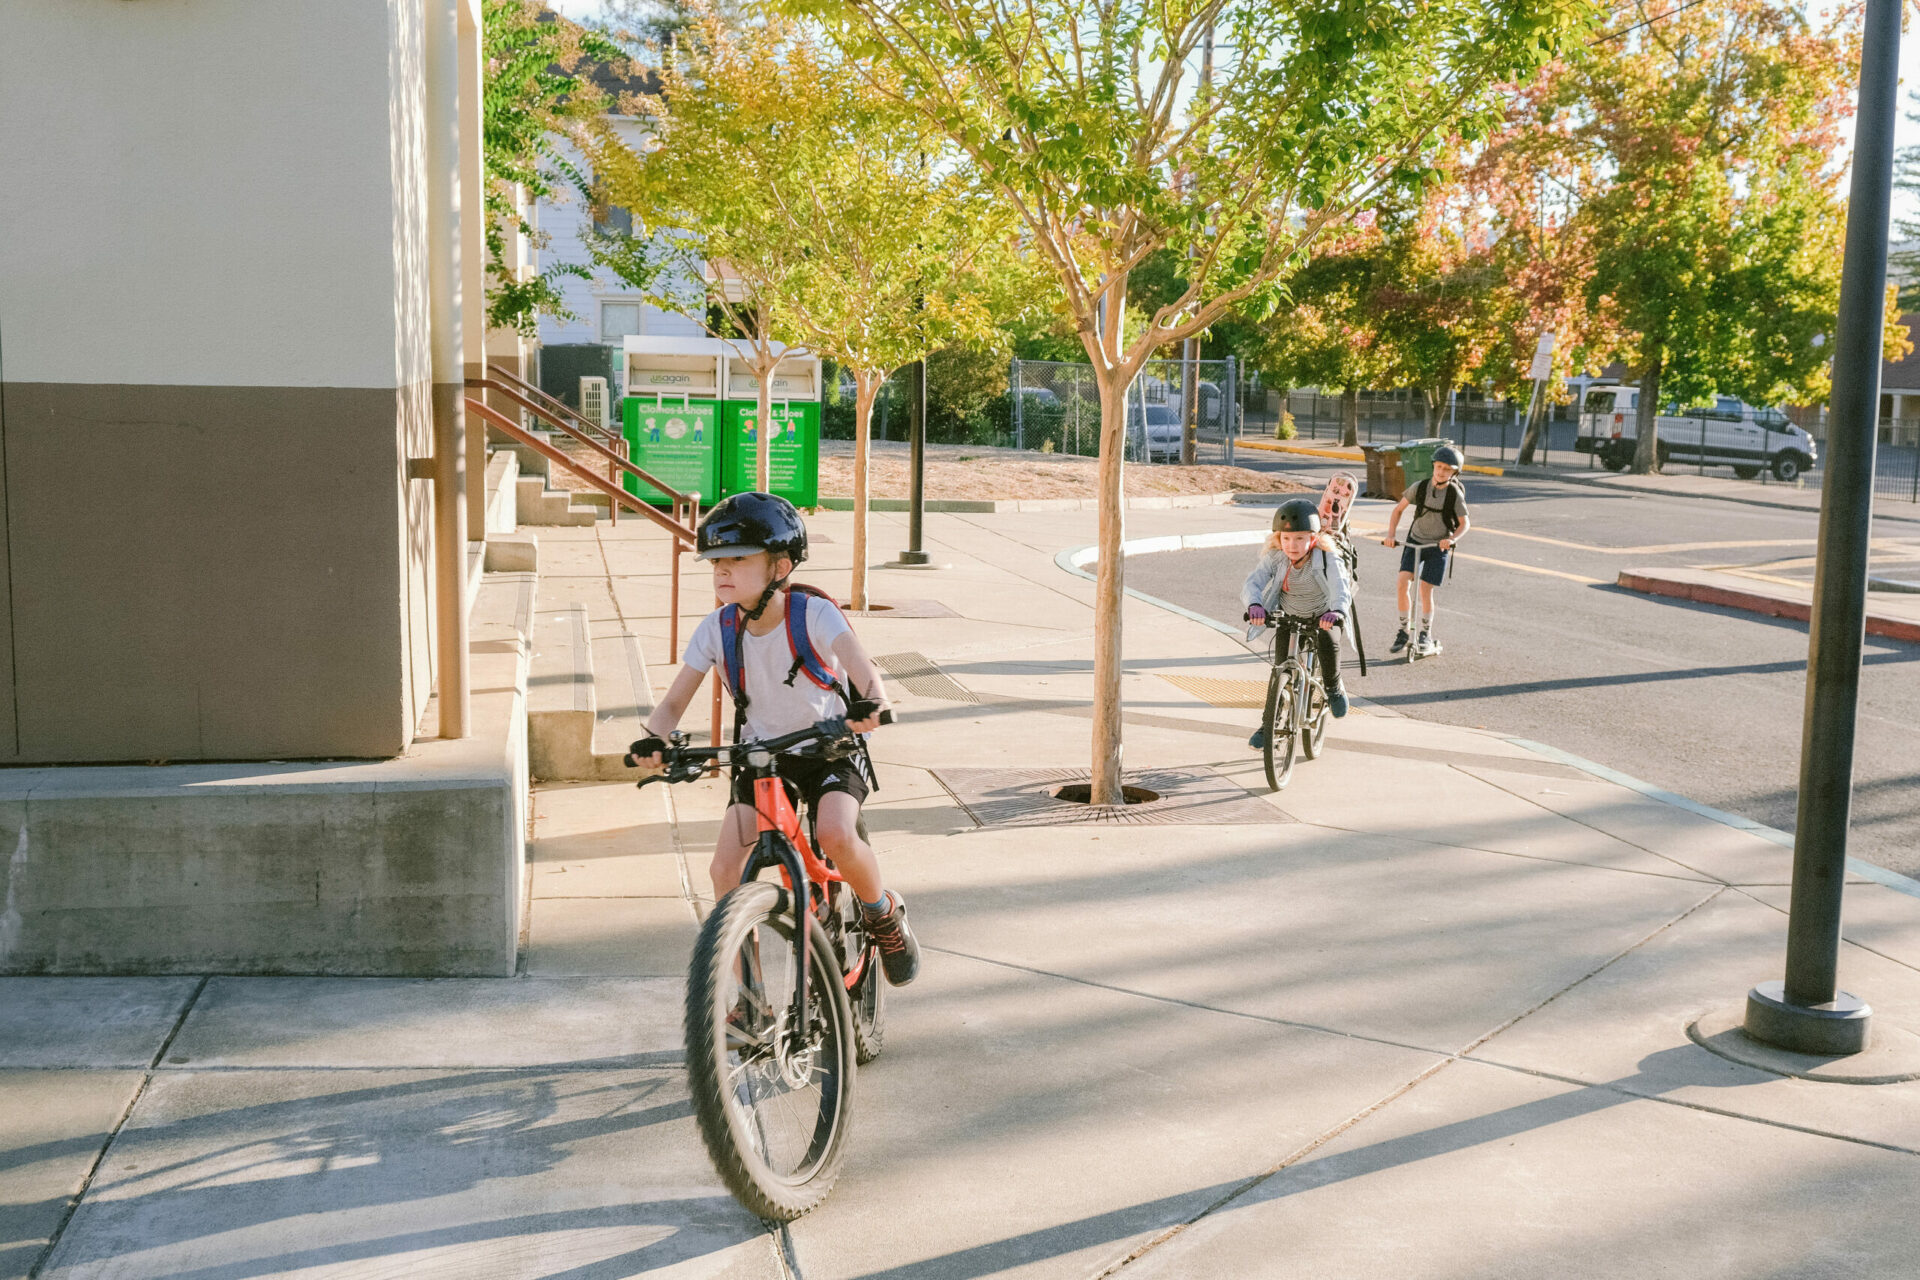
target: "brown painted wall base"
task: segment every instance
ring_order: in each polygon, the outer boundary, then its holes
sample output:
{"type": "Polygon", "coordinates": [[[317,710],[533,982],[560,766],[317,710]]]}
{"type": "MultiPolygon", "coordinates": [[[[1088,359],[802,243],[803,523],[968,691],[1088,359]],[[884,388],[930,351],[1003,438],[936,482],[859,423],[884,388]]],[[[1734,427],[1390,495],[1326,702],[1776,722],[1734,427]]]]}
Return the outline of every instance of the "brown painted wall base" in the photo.
{"type": "Polygon", "coordinates": [[[409,668],[427,665],[407,650],[430,644],[408,562],[431,563],[431,526],[421,527],[422,495],[407,495],[403,464],[410,443],[429,436],[430,397],[421,389],[86,385],[0,383],[5,525],[10,593],[0,590],[13,641],[0,681],[14,702],[0,718],[0,761],[57,762],[379,757],[399,754],[411,739],[409,668]]]}

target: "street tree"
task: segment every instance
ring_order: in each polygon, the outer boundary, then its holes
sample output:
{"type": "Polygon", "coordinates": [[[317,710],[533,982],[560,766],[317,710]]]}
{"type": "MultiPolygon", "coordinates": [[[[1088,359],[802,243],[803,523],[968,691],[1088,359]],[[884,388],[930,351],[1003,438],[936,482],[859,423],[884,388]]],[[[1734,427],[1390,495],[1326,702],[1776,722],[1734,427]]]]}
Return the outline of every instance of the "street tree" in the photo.
{"type": "Polygon", "coordinates": [[[782,359],[805,351],[790,324],[791,308],[807,269],[807,246],[774,196],[797,198],[818,160],[808,152],[821,138],[795,122],[819,118],[827,109],[812,78],[815,49],[788,23],[778,21],[732,26],[704,12],[659,56],[659,91],[634,103],[648,133],[637,149],[608,123],[596,130],[589,147],[596,189],[607,203],[627,209],[636,232],[608,245],[604,259],[653,304],[693,317],[733,347],[757,382],[757,488],[771,489],[771,414],[774,371],[782,359]]]}
{"type": "Polygon", "coordinates": [[[1644,473],[1659,466],[1656,414],[1661,401],[1728,393],[1756,402],[1825,397],[1828,353],[1823,346],[1837,303],[1844,223],[1839,154],[1858,48],[1858,34],[1844,6],[1817,18],[1794,0],[1665,0],[1567,64],[1534,107],[1533,126],[1568,145],[1583,175],[1577,218],[1593,254],[1584,300],[1623,336],[1618,349],[1640,381],[1634,471],[1644,473]]]}
{"type": "Polygon", "coordinates": [[[606,107],[605,95],[573,73],[583,62],[626,63],[625,52],[599,33],[541,15],[543,6],[528,0],[484,0],[482,28],[482,147],[485,172],[486,319],[489,327],[510,328],[530,338],[542,313],[572,320],[558,288],[561,277],[592,278],[589,268],[576,262],[556,261],[530,274],[508,259],[510,231],[538,246],[543,238],[528,214],[538,200],[554,198],[563,186],[583,186],[586,178],[570,160],[562,143],[582,138],[606,107]]]}
{"type": "Polygon", "coordinates": [[[1401,354],[1373,306],[1387,265],[1387,239],[1369,216],[1361,225],[1326,234],[1317,248],[1316,256],[1282,280],[1283,300],[1249,325],[1248,358],[1267,380],[1285,386],[1313,386],[1338,392],[1341,402],[1341,442],[1351,447],[1359,443],[1359,394],[1364,388],[1385,386],[1393,382],[1402,364],[1401,354]]]}
{"type": "Polygon", "coordinates": [[[804,133],[796,182],[763,193],[806,266],[774,302],[775,318],[852,375],[855,387],[854,509],[852,607],[867,609],[871,418],[876,397],[890,373],[951,343],[984,337],[992,330],[991,294],[1004,286],[1005,272],[994,278],[1013,230],[1002,207],[981,190],[970,168],[958,162],[949,141],[919,113],[902,109],[897,93],[879,92],[863,73],[798,29],[791,32],[789,58],[809,71],[807,91],[787,97],[786,138],[804,133]]]}
{"type": "Polygon", "coordinates": [[[901,97],[949,134],[1020,218],[1030,250],[1053,270],[1098,384],[1101,402],[1100,519],[1091,800],[1121,803],[1121,629],[1125,394],[1145,359],[1258,297],[1276,298],[1276,282],[1308,258],[1324,229],[1420,176],[1439,130],[1476,133],[1488,123],[1491,86],[1529,73],[1581,28],[1592,8],[1585,0],[1438,0],[1417,7],[1361,4],[1331,8],[1289,0],[1217,0],[1169,5],[1141,0],[1033,0],[1023,5],[957,5],[945,0],[785,0],[789,8],[817,17],[850,55],[888,66],[897,74],[901,97]],[[1148,256],[1169,248],[1184,263],[1187,288],[1133,326],[1125,323],[1130,275],[1148,256]],[[1209,36],[1215,41],[1211,86],[1200,94],[1197,57],[1209,36]]]}

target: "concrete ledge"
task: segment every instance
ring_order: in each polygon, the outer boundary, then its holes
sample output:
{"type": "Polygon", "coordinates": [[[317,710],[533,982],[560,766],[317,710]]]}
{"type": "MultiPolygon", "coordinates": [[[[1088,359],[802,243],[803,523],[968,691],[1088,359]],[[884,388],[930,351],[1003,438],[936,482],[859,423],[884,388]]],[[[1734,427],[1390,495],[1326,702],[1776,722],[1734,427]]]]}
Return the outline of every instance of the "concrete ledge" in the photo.
{"type": "Polygon", "coordinates": [[[438,709],[430,708],[420,736],[402,756],[389,760],[52,768],[0,771],[0,848],[9,849],[0,926],[0,974],[153,974],[215,972],[261,974],[509,975],[515,971],[523,901],[527,779],[524,707],[534,582],[532,575],[488,575],[478,592],[471,622],[472,736],[453,742],[432,737],[438,709]]]}
{"type": "MultiPolygon", "coordinates": [[[[1641,593],[1742,610],[1805,622],[1811,616],[1811,588],[1760,581],[1712,570],[1662,568],[1623,570],[1617,576],[1617,586],[1641,593]]],[[[1920,606],[1902,601],[1870,601],[1865,628],[1867,634],[1920,644],[1920,606]]]]}
{"type": "Polygon", "coordinates": [[[538,537],[531,533],[515,533],[504,535],[492,535],[487,539],[484,565],[486,573],[538,573],[538,537]]]}

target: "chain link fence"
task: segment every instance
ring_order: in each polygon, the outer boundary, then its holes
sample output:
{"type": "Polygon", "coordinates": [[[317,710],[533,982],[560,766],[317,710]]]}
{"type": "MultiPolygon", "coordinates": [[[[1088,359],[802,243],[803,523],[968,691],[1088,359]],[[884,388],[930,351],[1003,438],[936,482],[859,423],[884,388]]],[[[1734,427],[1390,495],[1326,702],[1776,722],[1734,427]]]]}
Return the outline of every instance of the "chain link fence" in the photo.
{"type": "MultiPolygon", "coordinates": [[[[1217,360],[1155,360],[1146,362],[1127,393],[1125,448],[1128,461],[1152,463],[1231,465],[1241,418],[1238,361],[1231,357],[1217,360]]],[[[1097,454],[1101,421],[1098,387],[1090,364],[1014,360],[1009,373],[1014,447],[1084,455],[1097,454]]]]}

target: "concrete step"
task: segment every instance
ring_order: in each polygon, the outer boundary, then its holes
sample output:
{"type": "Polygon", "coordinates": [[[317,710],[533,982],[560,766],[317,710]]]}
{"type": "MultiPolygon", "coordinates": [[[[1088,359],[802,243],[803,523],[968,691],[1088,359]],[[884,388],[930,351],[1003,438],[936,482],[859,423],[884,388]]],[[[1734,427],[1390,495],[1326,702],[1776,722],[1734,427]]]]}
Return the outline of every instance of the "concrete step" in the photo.
{"type": "Polygon", "coordinates": [[[595,508],[576,502],[576,496],[568,491],[548,488],[546,476],[522,475],[517,479],[517,523],[524,526],[591,526],[597,517],[595,508]]]}
{"type": "Polygon", "coordinates": [[[595,695],[589,621],[586,605],[578,602],[537,611],[534,617],[527,704],[529,765],[533,777],[545,780],[574,780],[593,776],[591,759],[595,709],[595,695]]]}
{"type": "Polygon", "coordinates": [[[633,741],[645,735],[644,721],[654,708],[647,670],[638,637],[619,629],[616,623],[603,626],[605,633],[592,640],[592,652],[596,708],[592,737],[592,777],[607,780],[638,778],[639,772],[623,764],[624,753],[633,741]]]}
{"type": "Polygon", "coordinates": [[[653,705],[645,664],[637,637],[625,632],[616,621],[591,622],[586,606],[576,602],[539,611],[532,622],[533,648],[528,686],[528,738],[530,767],[534,777],[546,780],[614,780],[639,776],[622,762],[629,743],[644,735],[644,722],[653,705]]]}

